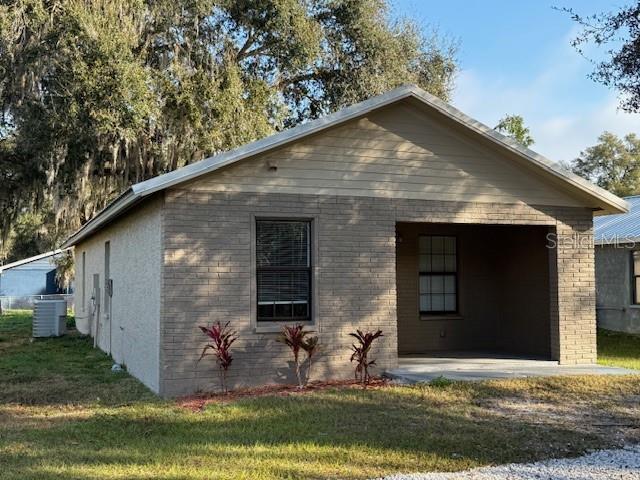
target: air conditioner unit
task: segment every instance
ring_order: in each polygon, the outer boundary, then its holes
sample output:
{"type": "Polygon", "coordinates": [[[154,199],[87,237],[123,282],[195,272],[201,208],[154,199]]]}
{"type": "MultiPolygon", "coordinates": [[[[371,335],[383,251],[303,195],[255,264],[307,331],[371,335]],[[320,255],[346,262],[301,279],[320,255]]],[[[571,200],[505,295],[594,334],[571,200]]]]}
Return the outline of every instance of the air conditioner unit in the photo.
{"type": "Polygon", "coordinates": [[[34,309],[32,335],[34,337],[41,337],[62,336],[66,331],[66,326],[67,304],[65,300],[60,299],[54,300],[43,300],[35,302],[34,309]]]}

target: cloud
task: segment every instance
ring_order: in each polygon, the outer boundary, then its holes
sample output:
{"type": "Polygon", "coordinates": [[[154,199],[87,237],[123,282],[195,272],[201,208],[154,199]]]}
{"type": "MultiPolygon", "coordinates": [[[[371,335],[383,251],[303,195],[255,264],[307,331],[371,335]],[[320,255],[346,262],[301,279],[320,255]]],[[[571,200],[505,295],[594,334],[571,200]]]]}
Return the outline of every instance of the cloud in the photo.
{"type": "MultiPolygon", "coordinates": [[[[618,109],[618,100],[615,93],[585,77],[591,68],[588,62],[574,51],[565,41],[563,46],[550,53],[537,71],[532,76],[517,79],[519,72],[508,72],[509,61],[505,61],[503,71],[463,70],[459,76],[453,102],[458,108],[490,126],[496,125],[500,118],[506,114],[518,114],[523,116],[536,142],[533,149],[555,161],[573,160],[581,151],[597,142],[597,137],[605,130],[622,136],[632,131],[640,134],[640,114],[629,114],[618,109]]],[[[572,31],[567,34],[567,40],[574,35],[572,31]]]]}
{"type": "Polygon", "coordinates": [[[606,131],[622,136],[632,132],[640,133],[640,115],[624,113],[618,109],[618,99],[612,94],[604,98],[601,103],[586,111],[578,114],[561,116],[551,116],[537,124],[532,130],[533,135],[538,135],[537,146],[542,153],[556,160],[574,160],[582,150],[596,143],[599,135],[606,131]]]}

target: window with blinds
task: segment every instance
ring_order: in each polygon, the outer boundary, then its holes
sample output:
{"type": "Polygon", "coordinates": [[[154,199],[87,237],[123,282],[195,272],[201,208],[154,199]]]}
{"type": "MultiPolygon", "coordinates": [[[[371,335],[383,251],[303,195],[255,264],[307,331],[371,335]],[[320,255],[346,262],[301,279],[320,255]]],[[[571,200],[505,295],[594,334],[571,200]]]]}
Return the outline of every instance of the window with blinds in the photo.
{"type": "Polygon", "coordinates": [[[443,313],[457,313],[457,246],[456,237],[450,236],[419,236],[419,298],[420,312],[428,314],[443,313]]]}
{"type": "Polygon", "coordinates": [[[309,320],[311,316],[311,270],[310,231],[311,225],[309,221],[289,220],[256,220],[256,275],[257,297],[257,321],[268,321],[309,320]]]}

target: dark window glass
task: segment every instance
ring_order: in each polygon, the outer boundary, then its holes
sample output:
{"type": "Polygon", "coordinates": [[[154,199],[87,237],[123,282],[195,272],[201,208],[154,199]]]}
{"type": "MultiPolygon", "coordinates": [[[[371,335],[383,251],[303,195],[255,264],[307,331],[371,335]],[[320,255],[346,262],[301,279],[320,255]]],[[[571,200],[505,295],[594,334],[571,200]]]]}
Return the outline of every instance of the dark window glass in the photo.
{"type": "Polygon", "coordinates": [[[310,320],[311,288],[310,225],[309,221],[257,220],[256,225],[257,316],[259,321],[267,321],[310,320]]]}
{"type": "Polygon", "coordinates": [[[450,236],[419,236],[419,299],[420,313],[457,313],[457,246],[456,237],[450,236]]]}
{"type": "Polygon", "coordinates": [[[640,304],[640,251],[631,251],[632,267],[632,304],[640,304]]]}

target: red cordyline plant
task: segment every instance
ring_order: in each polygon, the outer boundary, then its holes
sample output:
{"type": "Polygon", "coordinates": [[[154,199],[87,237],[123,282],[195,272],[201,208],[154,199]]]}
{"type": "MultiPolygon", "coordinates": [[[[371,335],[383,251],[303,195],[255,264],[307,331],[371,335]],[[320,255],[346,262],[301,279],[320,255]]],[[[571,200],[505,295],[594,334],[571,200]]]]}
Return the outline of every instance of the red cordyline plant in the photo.
{"type": "Polygon", "coordinates": [[[307,356],[307,361],[308,363],[307,368],[307,372],[305,386],[309,381],[311,377],[312,363],[315,355],[320,349],[318,336],[311,336],[306,338],[302,346],[307,356]]]}
{"type": "Polygon", "coordinates": [[[212,354],[215,356],[219,367],[222,391],[228,393],[226,379],[228,370],[233,360],[231,352],[231,345],[237,340],[237,336],[236,332],[229,329],[229,322],[223,325],[219,321],[210,327],[200,326],[200,330],[212,340],[212,343],[206,345],[203,350],[201,355],[199,361],[206,355],[208,350],[212,350],[212,354]]]}
{"type": "Polygon", "coordinates": [[[384,335],[380,329],[375,332],[368,332],[364,333],[360,330],[356,330],[356,333],[350,333],[349,335],[357,339],[358,345],[352,344],[351,348],[353,352],[351,358],[351,362],[356,361],[355,376],[356,380],[366,386],[370,380],[369,367],[375,364],[375,359],[368,361],[368,355],[374,340],[384,335]]]}
{"type": "Polygon", "coordinates": [[[299,388],[304,388],[309,381],[312,363],[314,354],[317,353],[319,347],[318,336],[308,336],[314,332],[304,330],[304,325],[295,325],[293,326],[283,326],[282,331],[277,340],[277,341],[286,345],[291,349],[294,357],[294,366],[299,388]],[[300,362],[300,351],[303,350],[307,356],[308,365],[306,378],[302,373],[302,362],[300,362]]]}

